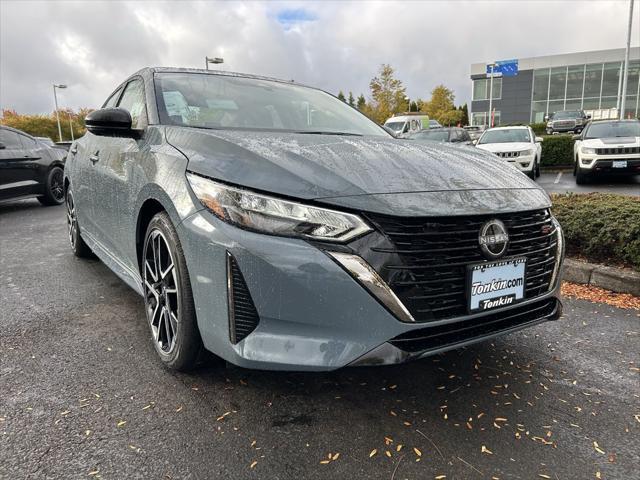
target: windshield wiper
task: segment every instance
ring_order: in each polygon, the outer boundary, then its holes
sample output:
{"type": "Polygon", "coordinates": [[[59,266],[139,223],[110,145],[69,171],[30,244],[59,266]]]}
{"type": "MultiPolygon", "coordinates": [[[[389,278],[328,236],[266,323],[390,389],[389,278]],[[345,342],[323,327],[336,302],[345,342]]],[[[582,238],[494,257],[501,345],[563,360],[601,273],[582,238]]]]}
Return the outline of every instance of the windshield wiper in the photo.
{"type": "Polygon", "coordinates": [[[300,134],[325,135],[329,135],[350,136],[356,136],[360,137],[364,135],[360,134],[347,132],[342,132],[320,131],[296,131],[293,133],[300,134]]]}

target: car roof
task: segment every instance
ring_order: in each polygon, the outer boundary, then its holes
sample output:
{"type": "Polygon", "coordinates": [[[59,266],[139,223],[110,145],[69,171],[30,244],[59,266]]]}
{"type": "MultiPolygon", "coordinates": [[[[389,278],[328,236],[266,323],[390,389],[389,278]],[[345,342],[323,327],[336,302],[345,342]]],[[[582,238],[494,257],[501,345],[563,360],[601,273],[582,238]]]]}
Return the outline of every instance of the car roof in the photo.
{"type": "Polygon", "coordinates": [[[317,89],[316,87],[300,83],[293,80],[288,80],[272,77],[236,72],[217,70],[210,70],[193,68],[173,67],[144,67],[133,74],[129,77],[138,76],[151,76],[156,73],[190,73],[203,74],[215,76],[220,76],[242,78],[269,81],[288,84],[292,84],[305,87],[317,89]]]}
{"type": "Polygon", "coordinates": [[[32,138],[36,138],[31,135],[21,130],[11,127],[4,125],[0,125],[0,128],[15,132],[26,136],[32,138]]]}
{"type": "Polygon", "coordinates": [[[502,127],[492,127],[488,129],[484,130],[486,131],[493,130],[499,130],[518,129],[529,129],[529,127],[527,126],[504,126],[502,127]]]}

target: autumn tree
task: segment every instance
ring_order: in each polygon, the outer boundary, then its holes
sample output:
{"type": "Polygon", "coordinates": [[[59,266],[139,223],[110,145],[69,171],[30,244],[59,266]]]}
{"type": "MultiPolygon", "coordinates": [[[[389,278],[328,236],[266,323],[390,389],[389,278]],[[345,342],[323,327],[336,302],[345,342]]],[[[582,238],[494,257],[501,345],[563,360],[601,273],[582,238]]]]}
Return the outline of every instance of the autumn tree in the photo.
{"type": "Polygon", "coordinates": [[[340,90],[337,96],[338,99],[344,102],[346,102],[346,99],[344,93],[340,90]]]}
{"type": "Polygon", "coordinates": [[[353,107],[355,106],[355,100],[352,92],[350,91],[349,90],[348,103],[349,105],[353,107]]]}
{"type": "Polygon", "coordinates": [[[405,110],[409,107],[406,99],[405,88],[401,81],[395,78],[393,68],[387,64],[383,64],[380,68],[378,76],[374,77],[370,82],[371,100],[365,110],[368,116],[375,121],[381,124],[394,114],[405,110]]]}
{"type": "MultiPolygon", "coordinates": [[[[59,140],[57,121],[55,111],[49,115],[33,115],[19,114],[13,110],[3,110],[0,119],[0,124],[18,129],[34,136],[47,137],[55,141],[59,140]]],[[[73,129],[73,137],[78,138],[85,134],[85,129],[84,120],[87,114],[92,111],[89,109],[81,109],[76,112],[70,109],[58,109],[63,140],[71,140],[71,129],[73,129]]]]}
{"type": "Polygon", "coordinates": [[[431,99],[423,104],[422,111],[426,113],[430,118],[436,120],[443,125],[454,125],[461,121],[463,114],[461,110],[456,109],[454,104],[455,96],[452,90],[448,89],[443,85],[438,85],[432,90],[431,99]]]}

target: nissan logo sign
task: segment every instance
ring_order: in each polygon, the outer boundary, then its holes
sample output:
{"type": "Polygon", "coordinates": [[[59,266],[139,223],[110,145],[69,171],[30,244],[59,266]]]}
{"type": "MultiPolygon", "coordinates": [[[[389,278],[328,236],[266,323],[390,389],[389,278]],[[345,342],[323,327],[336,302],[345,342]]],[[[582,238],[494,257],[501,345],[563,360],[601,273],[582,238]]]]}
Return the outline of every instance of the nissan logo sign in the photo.
{"type": "Polygon", "coordinates": [[[504,255],[507,249],[509,240],[505,225],[499,220],[493,219],[486,222],[481,228],[479,236],[479,242],[480,248],[485,258],[491,260],[499,258],[504,255]]]}

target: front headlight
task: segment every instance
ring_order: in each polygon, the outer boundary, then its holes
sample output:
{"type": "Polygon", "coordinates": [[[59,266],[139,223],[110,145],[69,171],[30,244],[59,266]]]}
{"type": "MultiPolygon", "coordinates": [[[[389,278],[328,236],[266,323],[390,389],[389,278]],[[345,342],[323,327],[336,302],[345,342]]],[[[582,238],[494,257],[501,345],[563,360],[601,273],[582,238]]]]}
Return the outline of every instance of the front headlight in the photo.
{"type": "Polygon", "coordinates": [[[219,183],[189,172],[186,173],[187,179],[196,196],[205,207],[222,220],[240,227],[275,235],[312,238],[318,240],[337,242],[345,242],[372,230],[359,216],[351,214],[302,204],[244,190],[219,183]]]}
{"type": "Polygon", "coordinates": [[[534,154],[535,152],[535,150],[533,149],[529,149],[527,150],[521,151],[520,154],[522,156],[529,156],[534,154]]]}
{"type": "Polygon", "coordinates": [[[586,154],[594,154],[596,153],[596,149],[591,147],[587,147],[583,146],[582,148],[581,146],[581,153],[586,154]]]}

